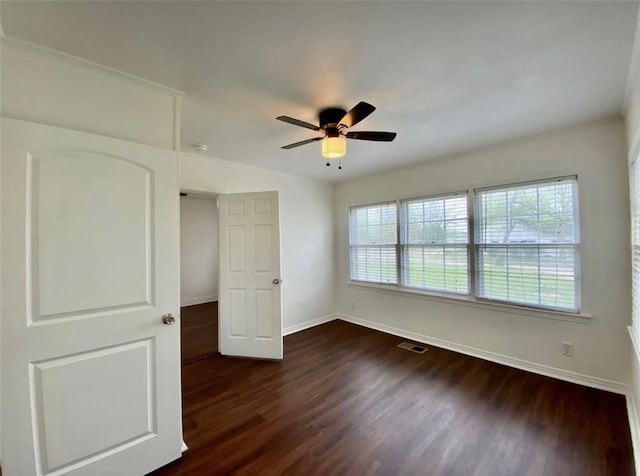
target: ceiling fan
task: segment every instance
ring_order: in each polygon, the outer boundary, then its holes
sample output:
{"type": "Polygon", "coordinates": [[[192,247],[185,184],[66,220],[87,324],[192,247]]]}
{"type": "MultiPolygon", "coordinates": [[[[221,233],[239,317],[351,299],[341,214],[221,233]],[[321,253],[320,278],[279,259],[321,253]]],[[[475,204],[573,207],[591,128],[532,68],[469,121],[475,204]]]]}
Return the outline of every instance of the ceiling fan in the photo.
{"type": "MultiPolygon", "coordinates": [[[[287,116],[279,116],[275,119],[294,125],[325,133],[323,135],[283,146],[282,149],[291,149],[311,143],[322,140],[322,156],[331,160],[343,157],[346,152],[346,139],[391,142],[396,138],[396,132],[360,131],[349,131],[350,128],[370,115],[376,108],[372,105],[365,102],[360,102],[349,111],[339,108],[327,108],[319,111],[319,126],[287,116]]],[[[331,164],[327,162],[327,167],[331,164]]]]}

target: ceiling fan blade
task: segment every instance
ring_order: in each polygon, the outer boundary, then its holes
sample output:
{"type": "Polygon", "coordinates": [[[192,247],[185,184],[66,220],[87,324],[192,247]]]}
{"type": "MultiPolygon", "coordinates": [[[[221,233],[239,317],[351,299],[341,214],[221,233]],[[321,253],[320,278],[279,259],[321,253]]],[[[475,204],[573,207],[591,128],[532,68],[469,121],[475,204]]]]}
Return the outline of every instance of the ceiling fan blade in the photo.
{"type": "Polygon", "coordinates": [[[358,123],[364,119],[372,113],[376,108],[372,105],[365,102],[360,102],[354,107],[340,120],[339,124],[343,125],[349,128],[358,123]]]}
{"type": "Polygon", "coordinates": [[[314,138],[313,138],[298,142],[286,145],[281,147],[283,149],[290,149],[304,145],[321,140],[325,137],[316,137],[314,138]]]}
{"type": "Polygon", "coordinates": [[[290,124],[310,129],[316,131],[321,129],[317,126],[307,122],[303,121],[287,116],[277,116],[276,119],[290,124]]]}
{"type": "Polygon", "coordinates": [[[396,136],[396,132],[385,132],[363,131],[351,131],[346,133],[346,137],[350,139],[390,142],[394,140],[396,136]]]}

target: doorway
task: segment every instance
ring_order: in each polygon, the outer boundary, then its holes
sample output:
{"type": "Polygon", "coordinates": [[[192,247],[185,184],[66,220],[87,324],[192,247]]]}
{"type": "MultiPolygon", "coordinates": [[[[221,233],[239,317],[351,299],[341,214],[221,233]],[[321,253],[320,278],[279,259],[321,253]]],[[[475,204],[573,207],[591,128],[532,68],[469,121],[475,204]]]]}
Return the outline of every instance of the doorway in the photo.
{"type": "Polygon", "coordinates": [[[219,276],[218,219],[217,196],[212,194],[181,192],[180,196],[181,282],[181,358],[184,365],[212,356],[218,352],[218,290],[219,276]]]}

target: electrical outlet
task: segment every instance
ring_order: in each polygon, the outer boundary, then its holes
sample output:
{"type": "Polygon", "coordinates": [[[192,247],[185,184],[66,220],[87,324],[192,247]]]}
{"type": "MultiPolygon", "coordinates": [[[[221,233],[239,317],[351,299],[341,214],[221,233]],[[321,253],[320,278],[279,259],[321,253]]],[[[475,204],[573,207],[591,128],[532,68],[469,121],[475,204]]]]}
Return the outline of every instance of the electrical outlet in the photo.
{"type": "Polygon", "coordinates": [[[356,303],[355,301],[351,301],[350,303],[350,307],[351,309],[355,309],[356,307],[356,303]]]}
{"type": "Polygon", "coordinates": [[[574,346],[572,342],[566,341],[562,341],[562,355],[572,357],[574,354],[574,346]]]}

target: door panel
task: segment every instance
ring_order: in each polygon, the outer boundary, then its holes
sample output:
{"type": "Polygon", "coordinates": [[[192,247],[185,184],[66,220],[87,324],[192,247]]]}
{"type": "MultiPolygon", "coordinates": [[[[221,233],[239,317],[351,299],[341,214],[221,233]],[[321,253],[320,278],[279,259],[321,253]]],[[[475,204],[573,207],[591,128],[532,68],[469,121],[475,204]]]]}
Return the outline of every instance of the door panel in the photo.
{"type": "Polygon", "coordinates": [[[256,273],[268,273],[273,274],[272,257],[272,241],[274,233],[273,232],[273,226],[269,224],[255,225],[255,253],[255,269],[256,273]]]}
{"type": "Polygon", "coordinates": [[[227,355],[282,359],[282,324],[280,270],[280,256],[278,198],[277,192],[256,193],[224,195],[219,196],[220,254],[221,258],[219,300],[220,335],[219,340],[221,353],[227,355]]]}
{"type": "Polygon", "coordinates": [[[61,474],[88,475],[115,474],[140,475],[180,457],[181,439],[179,325],[162,325],[163,313],[179,314],[179,283],[177,158],[175,152],[84,133],[3,118],[2,163],[2,439],[3,475],[61,474]]]}
{"type": "Polygon", "coordinates": [[[230,289],[228,293],[229,299],[230,337],[247,337],[247,291],[244,289],[230,289]]]}
{"type": "Polygon", "coordinates": [[[245,255],[246,251],[245,236],[245,226],[228,226],[228,237],[227,241],[230,243],[234,243],[238,246],[234,246],[229,249],[228,258],[228,271],[235,273],[242,273],[245,271],[246,263],[246,259],[245,255]]]}
{"type": "Polygon", "coordinates": [[[149,370],[152,366],[153,350],[153,340],[146,339],[142,341],[32,364],[32,385],[35,390],[35,429],[37,437],[37,451],[45,473],[79,462],[88,456],[100,454],[105,449],[114,449],[121,445],[152,436],[157,430],[153,381],[149,370]],[[82,392],[68,392],[75,388],[83,388],[82,392]],[[95,404],[102,408],[100,413],[95,413],[95,404]],[[109,401],[109,405],[100,404],[106,397],[109,401]],[[100,429],[100,431],[87,431],[87,428],[100,429]]]}
{"type": "Polygon", "coordinates": [[[59,156],[29,157],[31,174],[28,181],[32,195],[30,212],[32,217],[30,260],[33,264],[33,289],[38,291],[33,300],[34,321],[110,309],[152,304],[152,281],[151,250],[153,223],[151,215],[151,179],[153,171],[119,158],[87,153],[79,154],[67,153],[59,156]]]}
{"type": "Polygon", "coordinates": [[[273,317],[274,295],[274,289],[255,289],[256,297],[256,338],[271,339],[274,337],[273,327],[274,315],[273,317]]]}

